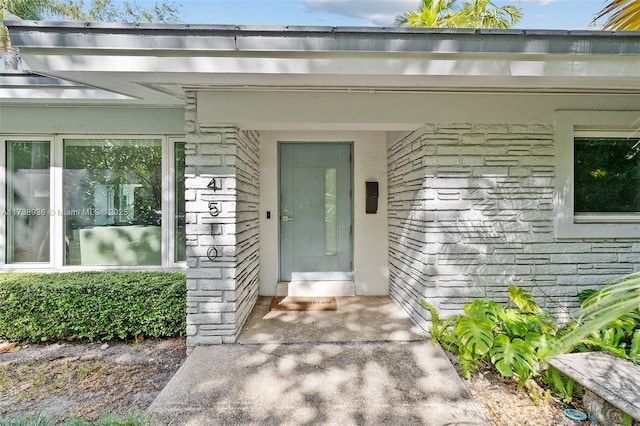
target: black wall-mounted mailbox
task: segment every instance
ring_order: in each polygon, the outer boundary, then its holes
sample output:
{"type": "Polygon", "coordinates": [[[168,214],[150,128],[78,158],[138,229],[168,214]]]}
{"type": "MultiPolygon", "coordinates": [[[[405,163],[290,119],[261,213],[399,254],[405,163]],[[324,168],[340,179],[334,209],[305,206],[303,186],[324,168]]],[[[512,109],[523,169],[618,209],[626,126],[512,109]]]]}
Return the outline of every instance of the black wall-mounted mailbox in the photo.
{"type": "Polygon", "coordinates": [[[366,186],[366,206],[365,206],[367,214],[376,214],[378,209],[379,186],[378,182],[365,182],[366,186]]]}

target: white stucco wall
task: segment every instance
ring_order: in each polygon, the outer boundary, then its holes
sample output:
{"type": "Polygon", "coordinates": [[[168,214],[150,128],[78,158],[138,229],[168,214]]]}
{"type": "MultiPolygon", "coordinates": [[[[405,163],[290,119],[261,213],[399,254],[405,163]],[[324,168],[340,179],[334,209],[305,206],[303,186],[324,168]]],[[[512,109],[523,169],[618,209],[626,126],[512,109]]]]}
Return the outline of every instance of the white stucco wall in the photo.
{"type": "Polygon", "coordinates": [[[59,133],[68,134],[72,133],[83,134],[173,134],[180,135],[184,133],[184,108],[107,107],[86,105],[73,107],[65,106],[18,106],[0,105],[0,130],[3,134],[18,133],[41,134],[59,133]]]}
{"type": "Polygon", "coordinates": [[[213,119],[219,122],[235,123],[242,129],[278,131],[284,129],[314,130],[413,131],[425,123],[473,122],[486,124],[529,123],[545,124],[554,122],[556,110],[638,110],[640,102],[637,96],[621,94],[611,95],[595,95],[552,93],[494,93],[490,92],[468,93],[386,93],[373,91],[369,93],[327,92],[315,93],[293,92],[269,92],[233,91],[215,92],[202,92],[199,101],[202,105],[198,112],[200,120],[213,119]]]}
{"type": "Polygon", "coordinates": [[[279,276],[278,265],[279,242],[277,148],[279,142],[354,142],[354,279],[356,286],[356,293],[362,295],[379,295],[388,294],[388,230],[387,195],[387,152],[385,132],[359,132],[287,131],[279,132],[261,131],[260,136],[260,174],[261,178],[260,199],[260,295],[275,295],[279,276]],[[378,181],[380,189],[378,210],[377,214],[365,214],[365,181],[378,181]],[[271,219],[266,218],[267,211],[271,211],[271,219]]]}

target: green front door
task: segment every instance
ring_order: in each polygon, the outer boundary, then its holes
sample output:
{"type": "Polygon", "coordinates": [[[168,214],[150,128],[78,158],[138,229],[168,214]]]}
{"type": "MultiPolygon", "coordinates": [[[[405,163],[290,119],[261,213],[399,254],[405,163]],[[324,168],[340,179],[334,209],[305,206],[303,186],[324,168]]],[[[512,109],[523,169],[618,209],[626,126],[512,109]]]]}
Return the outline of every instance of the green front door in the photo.
{"type": "Polygon", "coordinates": [[[280,213],[280,281],[353,280],[352,207],[352,143],[281,143],[279,147],[280,213]]]}

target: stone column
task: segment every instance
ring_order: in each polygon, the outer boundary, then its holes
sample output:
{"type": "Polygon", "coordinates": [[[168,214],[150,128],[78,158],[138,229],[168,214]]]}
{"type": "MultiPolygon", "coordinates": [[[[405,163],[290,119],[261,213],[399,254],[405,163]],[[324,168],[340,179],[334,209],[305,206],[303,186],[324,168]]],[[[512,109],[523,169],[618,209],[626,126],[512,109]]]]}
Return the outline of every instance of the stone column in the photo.
{"type": "Polygon", "coordinates": [[[196,346],[235,342],[258,296],[259,257],[258,252],[259,224],[258,218],[259,176],[259,142],[257,133],[242,131],[233,124],[203,124],[198,122],[197,92],[188,92],[185,112],[186,132],[186,194],[187,282],[187,344],[189,352],[196,346]]]}

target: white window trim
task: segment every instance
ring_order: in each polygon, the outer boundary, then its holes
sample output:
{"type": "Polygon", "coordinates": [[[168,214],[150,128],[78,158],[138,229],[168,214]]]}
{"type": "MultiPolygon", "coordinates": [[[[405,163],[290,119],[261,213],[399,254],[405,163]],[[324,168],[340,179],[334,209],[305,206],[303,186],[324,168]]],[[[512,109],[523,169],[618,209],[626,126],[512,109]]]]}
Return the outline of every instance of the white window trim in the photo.
{"type": "Polygon", "coordinates": [[[50,166],[51,170],[50,187],[50,209],[54,214],[50,215],[50,261],[45,263],[6,263],[6,217],[0,219],[0,270],[8,272],[13,271],[83,271],[112,270],[133,271],[182,270],[186,268],[186,262],[175,262],[175,240],[174,236],[175,226],[173,219],[176,213],[175,204],[175,156],[174,143],[184,141],[183,135],[134,134],[59,134],[54,136],[50,134],[8,134],[0,137],[0,209],[3,213],[6,209],[6,141],[50,141],[50,166]],[[156,139],[161,141],[162,153],[162,181],[163,189],[162,212],[163,221],[162,232],[162,260],[160,265],[64,265],[64,222],[62,212],[64,208],[63,185],[64,150],[63,145],[65,139],[156,139]]]}
{"type": "Polygon", "coordinates": [[[560,239],[610,238],[625,239],[640,239],[640,220],[628,215],[621,216],[616,214],[586,215],[577,218],[574,213],[574,137],[579,136],[631,136],[636,137],[640,136],[640,111],[556,111],[556,160],[555,209],[556,213],[555,228],[555,237],[560,239]]]}
{"type": "Polygon", "coordinates": [[[182,137],[168,137],[167,154],[166,156],[163,150],[163,162],[167,162],[163,166],[163,187],[167,188],[166,195],[163,199],[163,218],[166,217],[167,226],[162,226],[163,238],[163,248],[169,253],[166,253],[166,264],[170,267],[186,268],[186,261],[175,262],[176,244],[175,234],[176,236],[175,218],[177,214],[175,201],[176,199],[175,186],[176,182],[175,157],[175,147],[176,143],[184,143],[186,138],[182,137]]]}
{"type": "MultiPolygon", "coordinates": [[[[50,135],[8,135],[0,138],[0,208],[2,215],[0,234],[0,265],[6,265],[15,270],[43,270],[50,269],[54,264],[54,249],[52,243],[54,235],[50,234],[49,250],[50,250],[49,262],[26,262],[6,264],[6,253],[7,245],[6,235],[7,229],[6,214],[7,210],[6,201],[6,156],[7,142],[18,141],[49,142],[50,146],[50,186],[49,190],[50,198],[50,208],[53,208],[54,188],[54,171],[52,167],[54,155],[54,138],[50,135]]],[[[55,215],[50,215],[49,229],[54,230],[54,219],[55,215]]]]}

